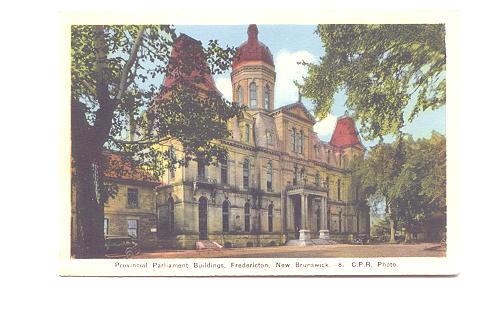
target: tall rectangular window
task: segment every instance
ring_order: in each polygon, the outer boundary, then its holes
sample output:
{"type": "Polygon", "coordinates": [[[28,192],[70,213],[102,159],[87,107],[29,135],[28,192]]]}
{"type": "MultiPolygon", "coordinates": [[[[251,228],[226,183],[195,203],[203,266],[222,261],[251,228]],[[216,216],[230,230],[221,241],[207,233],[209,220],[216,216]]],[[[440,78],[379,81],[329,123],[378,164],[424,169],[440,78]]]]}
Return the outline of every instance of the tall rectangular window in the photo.
{"type": "Polygon", "coordinates": [[[228,160],[226,159],[225,161],[220,164],[221,174],[221,183],[223,184],[227,184],[228,182],[228,160]]]}
{"type": "Polygon", "coordinates": [[[268,192],[272,192],[273,190],[273,170],[272,163],[270,160],[267,165],[267,190],[268,192]]]}
{"type": "Polygon", "coordinates": [[[205,164],[202,160],[198,160],[197,163],[198,163],[197,168],[198,166],[198,177],[200,178],[204,178],[205,176],[205,164]]]}
{"type": "Polygon", "coordinates": [[[243,187],[244,189],[248,189],[249,187],[249,169],[250,171],[249,160],[247,159],[245,159],[243,163],[243,187]]]}
{"type": "Polygon", "coordinates": [[[291,133],[291,151],[294,152],[296,151],[296,132],[295,128],[292,128],[291,133]]]}
{"type": "Polygon", "coordinates": [[[304,152],[304,135],[303,131],[300,132],[299,143],[299,147],[298,152],[301,154],[305,153],[304,152]]]}
{"type": "Polygon", "coordinates": [[[341,181],[339,178],[337,181],[337,197],[340,202],[341,199],[341,181]]]}
{"type": "Polygon", "coordinates": [[[128,208],[138,208],[138,189],[132,188],[128,188],[127,193],[127,204],[128,208]]]}
{"type": "Polygon", "coordinates": [[[249,124],[245,124],[245,142],[249,143],[250,141],[250,126],[249,124]]]}
{"type": "Polygon", "coordinates": [[[104,234],[105,236],[109,235],[109,220],[108,218],[104,218],[104,222],[103,220],[104,224],[103,226],[104,228],[104,234]]]}
{"type": "Polygon", "coordinates": [[[135,219],[131,219],[129,220],[128,221],[128,235],[134,238],[138,238],[138,221],[135,219]]]}
{"type": "Polygon", "coordinates": [[[256,108],[257,106],[257,94],[256,85],[254,82],[250,84],[249,89],[250,99],[250,108],[256,108]]]}

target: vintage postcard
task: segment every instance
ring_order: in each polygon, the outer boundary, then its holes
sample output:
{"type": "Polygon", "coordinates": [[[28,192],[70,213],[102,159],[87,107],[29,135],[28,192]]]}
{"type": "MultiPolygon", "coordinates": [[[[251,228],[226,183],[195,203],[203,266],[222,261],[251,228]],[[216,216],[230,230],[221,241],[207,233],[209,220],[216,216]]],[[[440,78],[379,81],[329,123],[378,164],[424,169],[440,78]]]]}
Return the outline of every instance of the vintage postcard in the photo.
{"type": "Polygon", "coordinates": [[[113,15],[67,13],[63,15],[61,44],[64,88],[61,106],[67,124],[65,158],[66,206],[61,217],[60,275],[72,276],[269,276],[388,275],[450,275],[458,273],[456,184],[453,180],[457,162],[456,24],[453,14],[433,12],[351,13],[320,12],[296,15],[287,12],[274,19],[253,15],[248,22],[202,20],[192,13],[182,24],[169,15],[113,15]]]}

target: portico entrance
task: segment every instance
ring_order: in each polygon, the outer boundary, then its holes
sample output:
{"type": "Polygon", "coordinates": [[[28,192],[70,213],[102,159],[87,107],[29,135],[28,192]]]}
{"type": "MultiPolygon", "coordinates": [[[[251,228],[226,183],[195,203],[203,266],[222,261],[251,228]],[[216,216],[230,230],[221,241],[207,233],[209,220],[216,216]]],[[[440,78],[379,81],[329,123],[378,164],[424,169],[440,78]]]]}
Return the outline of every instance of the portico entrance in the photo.
{"type": "Polygon", "coordinates": [[[306,187],[309,185],[298,185],[287,189],[287,231],[291,239],[295,239],[306,240],[319,238],[319,232],[327,229],[326,210],[327,194],[322,187],[315,186],[313,187],[306,187]]]}

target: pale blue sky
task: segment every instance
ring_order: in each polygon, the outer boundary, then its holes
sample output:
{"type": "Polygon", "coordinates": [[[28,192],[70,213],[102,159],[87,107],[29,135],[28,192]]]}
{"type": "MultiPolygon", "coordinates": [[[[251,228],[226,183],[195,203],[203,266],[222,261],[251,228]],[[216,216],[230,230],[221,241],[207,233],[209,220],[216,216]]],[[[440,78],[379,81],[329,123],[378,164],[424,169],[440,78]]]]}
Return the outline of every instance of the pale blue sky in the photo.
{"type": "MultiPolygon", "coordinates": [[[[293,83],[294,79],[301,80],[306,71],[295,63],[301,59],[316,61],[325,53],[319,37],[314,33],[316,26],[312,25],[258,25],[259,33],[259,40],[269,47],[273,55],[277,74],[277,80],[275,90],[275,108],[297,101],[297,91],[293,83]]],[[[222,46],[238,46],[247,39],[247,25],[209,25],[205,26],[176,26],[177,33],[184,33],[200,41],[205,45],[212,39],[217,39],[222,46]]],[[[433,129],[445,135],[445,106],[435,111],[429,111],[422,113],[410,124],[405,127],[404,131],[411,134],[417,138],[430,136],[433,129]]],[[[338,93],[335,98],[332,114],[333,116],[322,121],[315,129],[322,140],[329,140],[335,123],[335,118],[344,114],[346,108],[344,104],[346,99],[345,93],[338,93]]],[[[214,77],[218,87],[227,99],[231,97],[230,77],[229,73],[214,77]]],[[[307,99],[303,98],[306,107],[312,110],[312,105],[307,99]]],[[[375,142],[364,142],[367,147],[372,146],[375,142]]]]}

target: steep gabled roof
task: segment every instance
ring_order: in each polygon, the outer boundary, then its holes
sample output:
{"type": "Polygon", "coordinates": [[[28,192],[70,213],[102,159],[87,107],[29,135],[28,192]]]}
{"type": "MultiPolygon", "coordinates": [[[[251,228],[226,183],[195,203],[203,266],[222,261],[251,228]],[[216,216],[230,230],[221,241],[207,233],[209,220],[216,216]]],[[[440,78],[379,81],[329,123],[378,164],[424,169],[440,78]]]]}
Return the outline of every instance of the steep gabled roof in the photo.
{"type": "Polygon", "coordinates": [[[180,36],[175,40],[169,61],[169,72],[166,76],[163,83],[163,88],[164,92],[177,84],[181,84],[222,95],[216,86],[207,64],[205,56],[201,42],[192,38],[185,34],[180,34],[180,36]]]}
{"type": "MultiPolygon", "coordinates": [[[[302,102],[299,101],[294,103],[286,105],[276,109],[272,112],[272,115],[274,115],[282,112],[287,113],[291,110],[294,109],[300,109],[306,116],[309,122],[310,122],[315,125],[316,121],[316,120],[313,115],[309,112],[302,102]]],[[[294,115],[291,112],[290,115],[294,115]]]]}
{"type": "Polygon", "coordinates": [[[356,128],[355,122],[349,115],[345,115],[338,118],[335,129],[333,133],[330,141],[330,145],[339,148],[344,148],[352,146],[356,146],[363,147],[359,134],[356,128]]]}

